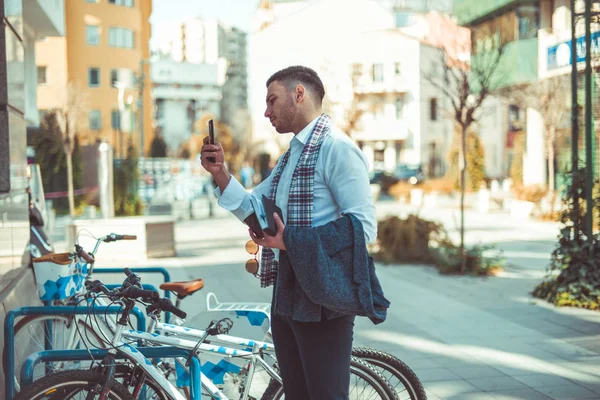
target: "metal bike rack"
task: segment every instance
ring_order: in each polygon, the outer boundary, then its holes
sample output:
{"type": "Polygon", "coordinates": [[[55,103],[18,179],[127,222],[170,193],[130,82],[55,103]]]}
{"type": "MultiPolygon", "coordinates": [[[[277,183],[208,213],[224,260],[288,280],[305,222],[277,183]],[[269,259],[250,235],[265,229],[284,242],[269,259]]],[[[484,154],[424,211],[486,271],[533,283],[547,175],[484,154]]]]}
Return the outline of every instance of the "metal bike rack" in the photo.
{"type": "MultiPolygon", "coordinates": [[[[20,316],[39,315],[47,315],[52,316],[61,315],[65,316],[87,314],[119,314],[122,310],[122,306],[103,306],[91,307],[83,306],[53,306],[31,307],[22,307],[12,310],[7,313],[4,323],[4,362],[5,398],[8,400],[12,399],[14,395],[14,338],[14,323],[16,318],[20,316]]],[[[138,330],[142,331],[146,331],[146,318],[143,312],[135,306],[131,312],[136,316],[138,330]]],[[[48,340],[46,344],[48,347],[48,340]]]]}
{"type": "MultiPolygon", "coordinates": [[[[24,386],[33,382],[33,372],[36,365],[42,362],[57,361],[81,361],[99,359],[103,359],[108,353],[108,349],[91,349],[89,350],[55,350],[38,352],[31,355],[26,359],[21,371],[21,381],[24,386]]],[[[160,347],[136,347],[146,358],[164,358],[179,357],[188,358],[191,351],[184,349],[173,347],[162,346],[160,347]]],[[[198,358],[192,357],[192,362],[190,366],[190,379],[191,383],[190,387],[191,397],[192,400],[197,400],[201,399],[201,394],[200,390],[201,384],[200,374],[201,370],[201,366],[198,358]]],[[[114,356],[119,359],[125,358],[125,354],[119,353],[114,356]]],[[[7,397],[7,400],[12,400],[12,397],[7,397]]]]}

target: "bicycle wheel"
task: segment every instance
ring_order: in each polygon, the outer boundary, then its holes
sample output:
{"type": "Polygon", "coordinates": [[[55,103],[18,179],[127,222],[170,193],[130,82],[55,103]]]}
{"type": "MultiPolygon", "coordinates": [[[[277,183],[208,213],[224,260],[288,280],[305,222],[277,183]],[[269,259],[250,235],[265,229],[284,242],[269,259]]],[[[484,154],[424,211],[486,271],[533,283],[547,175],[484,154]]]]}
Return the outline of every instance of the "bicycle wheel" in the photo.
{"type": "MultiPolygon", "coordinates": [[[[77,325],[73,316],[41,316],[31,315],[19,320],[15,327],[15,379],[18,386],[22,366],[26,358],[31,354],[48,349],[46,344],[50,345],[52,349],[57,350],[94,348],[104,348],[102,341],[96,331],[81,318],[77,320],[77,325]],[[46,329],[46,325],[51,325],[51,333],[46,329]]],[[[35,367],[33,378],[35,380],[46,374],[46,370],[50,372],[68,369],[77,369],[82,367],[82,362],[52,362],[45,365],[39,364],[35,367]]]]}
{"type": "MultiPolygon", "coordinates": [[[[351,369],[349,395],[348,399],[353,400],[397,400],[398,398],[394,390],[384,377],[380,373],[367,363],[356,357],[352,357],[351,362],[351,369]]],[[[282,385],[272,379],[261,400],[276,400],[285,398],[282,385]]]]}
{"type": "Polygon", "coordinates": [[[359,347],[352,350],[352,355],[360,358],[366,361],[377,369],[390,383],[394,388],[400,400],[426,400],[426,394],[421,382],[416,375],[406,364],[396,357],[388,353],[370,348],[359,347]]]}
{"type": "MultiPolygon", "coordinates": [[[[101,383],[103,378],[101,374],[97,372],[84,370],[69,370],[55,373],[44,377],[34,382],[25,388],[14,397],[14,400],[87,400],[91,390],[94,390],[101,383]]],[[[112,382],[107,399],[114,400],[134,400],[134,398],[123,386],[116,382],[112,382]]]]}

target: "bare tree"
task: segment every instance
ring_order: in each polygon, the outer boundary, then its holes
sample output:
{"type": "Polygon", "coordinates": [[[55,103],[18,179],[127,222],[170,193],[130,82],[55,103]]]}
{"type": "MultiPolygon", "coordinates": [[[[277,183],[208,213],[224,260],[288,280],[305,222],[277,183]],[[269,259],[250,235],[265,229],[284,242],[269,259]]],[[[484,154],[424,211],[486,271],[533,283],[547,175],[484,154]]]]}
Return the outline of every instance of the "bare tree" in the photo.
{"type": "Polygon", "coordinates": [[[513,102],[520,106],[534,109],[540,112],[544,121],[544,132],[548,165],[548,175],[549,173],[548,188],[550,192],[554,197],[555,189],[555,168],[557,133],[560,127],[570,115],[570,84],[569,79],[565,76],[558,76],[541,80],[529,85],[524,85],[510,90],[503,94],[513,102]]]}
{"type": "Polygon", "coordinates": [[[451,107],[450,114],[460,129],[461,142],[459,162],[461,195],[460,202],[461,221],[460,226],[460,253],[462,257],[461,273],[466,271],[466,256],[464,239],[465,233],[465,217],[464,213],[465,199],[465,182],[467,159],[466,137],[468,129],[482,117],[480,110],[484,102],[504,81],[503,72],[500,67],[504,56],[508,40],[501,26],[490,26],[473,32],[472,38],[477,45],[472,53],[470,42],[451,42],[444,44],[439,44],[442,50],[439,62],[433,64],[431,70],[425,74],[425,80],[442,93],[449,101],[451,107]],[[473,53],[467,60],[463,56],[473,53]]]}
{"type": "Polygon", "coordinates": [[[69,206],[69,212],[72,219],[75,215],[73,177],[73,167],[72,158],[75,142],[75,137],[77,130],[79,121],[85,117],[88,108],[87,101],[87,97],[80,87],[73,82],[69,82],[66,87],[65,96],[62,106],[56,109],[56,117],[61,132],[64,151],[66,155],[67,167],[68,200],[69,206]]]}

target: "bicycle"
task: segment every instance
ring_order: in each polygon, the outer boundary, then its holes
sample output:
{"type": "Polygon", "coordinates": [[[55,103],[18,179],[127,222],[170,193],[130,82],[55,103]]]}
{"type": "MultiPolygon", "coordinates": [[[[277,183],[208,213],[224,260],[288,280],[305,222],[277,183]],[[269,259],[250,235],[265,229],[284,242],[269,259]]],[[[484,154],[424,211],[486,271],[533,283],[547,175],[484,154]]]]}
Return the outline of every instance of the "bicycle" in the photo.
{"type": "MultiPolygon", "coordinates": [[[[22,344],[15,348],[15,370],[19,371],[22,365],[21,361],[28,355],[39,351],[53,349],[75,349],[87,347],[101,347],[102,339],[94,328],[90,325],[90,321],[80,316],[44,316],[32,315],[20,319],[15,326],[15,343],[22,344]],[[85,344],[82,340],[88,341],[85,344]]],[[[137,240],[136,236],[111,233],[98,239],[92,252],[88,254],[82,247],[75,243],[74,252],[55,254],[64,260],[69,260],[76,265],[76,269],[83,277],[85,283],[91,281],[95,261],[94,257],[101,243],[108,243],[123,240],[137,240]]],[[[46,301],[46,305],[56,305],[73,306],[82,303],[79,299],[82,295],[81,289],[68,298],[46,301]]],[[[63,362],[46,364],[44,373],[67,368],[78,368],[80,363],[71,363],[70,367],[63,362]]],[[[15,388],[19,391],[18,373],[15,377],[15,388]]],[[[43,374],[38,369],[37,376],[43,374]]],[[[116,326],[109,327],[114,330],[116,326]]]]}
{"type": "MultiPolygon", "coordinates": [[[[399,395],[405,390],[408,394],[411,388],[416,388],[412,392],[410,399],[424,399],[424,392],[420,383],[414,374],[410,375],[405,372],[402,376],[401,372],[406,370],[401,368],[403,363],[392,356],[384,354],[373,349],[368,349],[368,353],[372,358],[379,356],[379,364],[372,363],[371,365],[379,368],[379,372],[383,374],[387,374],[389,379],[406,376],[410,379],[396,379],[399,381],[395,385],[397,389],[402,381],[402,390],[398,390],[399,395]],[[390,365],[390,361],[394,361],[397,360],[395,364],[390,365]],[[422,395],[418,393],[420,386],[422,395]]],[[[200,279],[184,282],[174,282],[164,283],[160,288],[174,292],[177,296],[177,300],[176,307],[179,307],[182,300],[186,297],[203,288],[203,281],[200,279]]],[[[185,327],[180,329],[171,324],[162,324],[154,319],[155,325],[148,327],[148,332],[152,332],[156,329],[166,334],[175,334],[191,336],[195,339],[202,337],[205,332],[199,330],[195,330],[185,327]]],[[[106,240],[111,241],[127,235],[118,235],[112,234],[98,239],[92,255],[88,255],[79,245],[76,249],[77,257],[84,259],[90,267],[87,270],[86,282],[91,282],[94,259],[93,255],[95,254],[101,242],[106,240]]],[[[88,343],[97,343],[102,341],[98,334],[107,329],[110,333],[115,331],[115,326],[110,320],[106,320],[102,326],[96,322],[99,328],[96,332],[92,324],[83,323],[83,330],[87,337],[92,336],[94,340],[87,340],[88,343]]],[[[255,341],[242,338],[226,337],[217,337],[216,340],[229,345],[244,346],[250,349],[255,341]]],[[[271,343],[262,343],[261,346],[263,353],[274,360],[274,349],[271,343]]],[[[352,356],[365,356],[366,352],[356,348],[352,356]]],[[[230,377],[239,386],[240,380],[238,376],[232,373],[230,377]]],[[[173,369],[166,368],[164,372],[167,374],[174,372],[173,369]]],[[[264,303],[260,308],[264,311],[264,303]]],[[[141,284],[138,278],[136,284],[141,284]]],[[[74,348],[66,346],[62,348],[74,348]]],[[[407,366],[408,372],[412,372],[407,366]]],[[[59,364],[60,368],[64,366],[59,364]]],[[[69,342],[73,342],[72,338],[69,342]]],[[[231,356],[231,354],[224,354],[231,356]]]]}
{"type": "MultiPolygon", "coordinates": [[[[117,324],[117,329],[111,340],[110,355],[102,361],[100,370],[93,373],[70,371],[59,372],[40,379],[17,395],[16,400],[54,398],[73,398],[66,396],[85,390],[89,396],[99,392],[102,398],[115,398],[126,400],[132,398],[126,388],[133,387],[133,396],[138,396],[142,389],[151,389],[155,399],[187,400],[180,394],[157,367],[144,358],[127,340],[143,340],[145,344],[158,345],[165,344],[192,350],[191,357],[199,350],[226,354],[230,356],[250,359],[247,369],[246,383],[251,383],[256,363],[260,364],[275,381],[281,382],[278,374],[261,359],[259,346],[254,346],[253,352],[226,348],[205,343],[205,339],[212,334],[219,335],[231,328],[231,321],[225,325],[228,329],[219,329],[225,319],[208,327],[198,342],[167,336],[125,329],[129,315],[137,299],[149,304],[147,310],[149,315],[156,315],[160,312],[170,311],[184,319],[186,314],[176,307],[167,299],[160,299],[157,292],[141,289],[133,284],[129,274],[121,288],[109,291],[98,281],[88,283],[88,290],[93,293],[103,293],[112,300],[122,302],[125,309],[117,324]],[[114,361],[115,352],[125,352],[133,361],[135,365],[117,365],[114,361]],[[60,388],[60,397],[46,397],[49,393],[55,396],[60,388]],[[123,377],[123,383],[115,382],[116,377],[123,377]]],[[[363,386],[357,389],[355,398],[367,398],[362,396],[368,388],[379,399],[397,399],[393,390],[385,380],[365,363],[356,359],[353,363],[354,376],[364,381],[363,386]]],[[[202,385],[212,398],[225,400],[229,398],[222,392],[205,376],[201,374],[202,385]]],[[[282,386],[278,386],[275,390],[263,394],[261,399],[277,399],[283,396],[282,386]]],[[[240,399],[248,399],[248,384],[240,399]]]]}

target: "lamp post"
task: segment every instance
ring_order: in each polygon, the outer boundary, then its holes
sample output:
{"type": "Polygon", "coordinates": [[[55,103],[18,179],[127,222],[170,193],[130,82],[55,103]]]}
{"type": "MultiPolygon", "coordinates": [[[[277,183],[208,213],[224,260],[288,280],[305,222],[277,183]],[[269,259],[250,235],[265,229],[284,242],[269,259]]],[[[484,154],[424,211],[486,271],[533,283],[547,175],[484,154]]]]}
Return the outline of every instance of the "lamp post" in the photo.
{"type": "Polygon", "coordinates": [[[124,149],[123,134],[121,125],[122,117],[122,113],[125,107],[124,100],[124,92],[127,85],[119,81],[117,81],[112,85],[118,89],[118,109],[117,128],[119,136],[120,145],[119,146],[119,158],[123,159],[125,154],[124,149]]]}
{"type": "MultiPolygon", "coordinates": [[[[572,178],[574,182],[577,177],[578,171],[578,145],[579,139],[577,85],[577,75],[578,71],[577,64],[578,59],[577,48],[576,24],[583,16],[585,28],[585,89],[585,161],[586,171],[585,182],[586,212],[584,226],[584,232],[589,243],[593,243],[593,205],[594,163],[593,159],[594,148],[592,102],[592,77],[591,58],[593,53],[591,44],[591,29],[592,15],[598,22],[599,10],[592,12],[592,4],[600,5],[600,0],[582,0],[584,4],[584,13],[577,13],[575,9],[576,0],[571,0],[571,25],[572,35],[571,39],[572,109],[572,153],[573,173],[572,178]]],[[[574,216],[573,221],[577,223],[579,214],[578,198],[574,198],[574,216]]],[[[579,228],[576,223],[575,227],[577,235],[579,228]]],[[[590,258],[592,255],[592,246],[590,246],[590,258]]]]}

